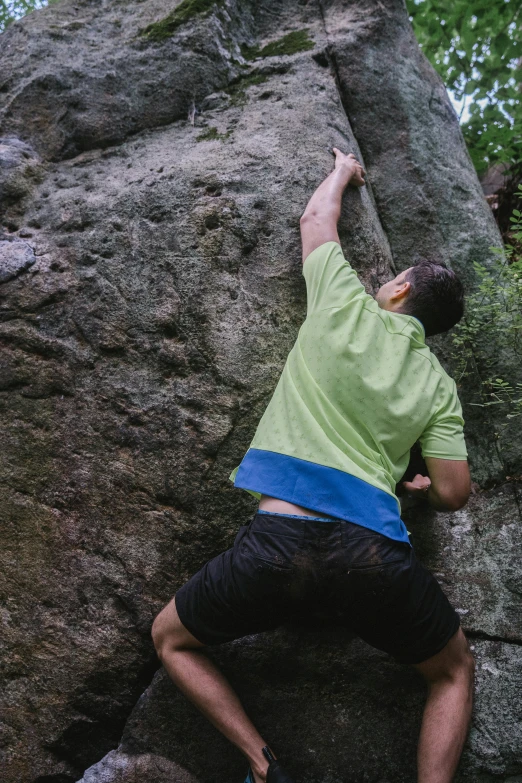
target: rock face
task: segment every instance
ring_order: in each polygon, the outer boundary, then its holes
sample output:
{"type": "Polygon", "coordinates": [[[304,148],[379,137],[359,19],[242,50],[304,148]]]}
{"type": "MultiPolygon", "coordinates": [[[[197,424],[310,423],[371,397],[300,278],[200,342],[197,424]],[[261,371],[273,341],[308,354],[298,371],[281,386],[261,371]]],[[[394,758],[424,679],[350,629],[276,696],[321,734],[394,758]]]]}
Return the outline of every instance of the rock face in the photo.
{"type": "Polygon", "coordinates": [[[4,283],[25,271],[34,264],[36,260],[32,247],[26,242],[14,239],[15,240],[0,240],[0,283],[4,283]]]}
{"type": "MultiPolygon", "coordinates": [[[[226,783],[245,774],[244,761],[187,704],[159,671],[149,635],[153,617],[191,573],[228,545],[256,505],[227,479],[244,454],[305,314],[305,291],[300,262],[299,220],[310,194],[332,167],[331,146],[358,154],[368,174],[368,188],[346,194],[340,226],[342,246],[370,292],[423,255],[446,258],[473,287],[473,260],[488,263],[500,240],[463,144],[444,86],[418,50],[402,3],[397,0],[184,1],[63,0],[14,24],[0,37],[1,371],[3,490],[0,568],[2,607],[4,783],[112,783],[116,781],[226,783]]],[[[224,646],[215,652],[257,720],[299,780],[321,783],[336,780],[414,782],[415,746],[424,689],[411,672],[335,629],[286,629],[224,646]]],[[[518,482],[522,448],[503,452],[484,410],[466,405],[467,436],[476,491],[467,509],[450,516],[405,506],[404,513],[418,551],[439,578],[459,611],[478,657],[477,709],[459,780],[486,783],[522,780],[521,676],[520,503],[518,482]]],[[[480,381],[480,366],[460,394],[471,401],[480,381]]],[[[447,341],[437,341],[440,356],[447,356],[447,341]]]]}

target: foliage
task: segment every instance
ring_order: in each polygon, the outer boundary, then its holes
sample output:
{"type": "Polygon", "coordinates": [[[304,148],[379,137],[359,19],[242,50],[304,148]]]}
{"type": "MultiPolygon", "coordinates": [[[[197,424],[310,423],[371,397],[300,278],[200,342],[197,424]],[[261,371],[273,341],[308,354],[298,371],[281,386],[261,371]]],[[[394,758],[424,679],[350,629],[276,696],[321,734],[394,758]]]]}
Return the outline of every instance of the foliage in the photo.
{"type": "MultiPolygon", "coordinates": [[[[512,228],[509,242],[502,249],[492,248],[496,254],[495,261],[489,268],[475,262],[474,267],[480,281],[477,290],[467,298],[465,316],[453,332],[453,357],[457,367],[456,378],[457,382],[470,373],[477,359],[488,375],[483,385],[481,402],[475,404],[483,407],[504,405],[508,419],[522,415],[522,383],[497,377],[493,367],[495,359],[491,357],[490,346],[492,342],[496,345],[504,363],[509,362],[514,373],[522,367],[522,212],[516,208],[511,218],[512,228]]],[[[522,185],[518,186],[517,196],[522,199],[522,185]]]]}
{"type": "Polygon", "coordinates": [[[407,5],[418,41],[445,84],[458,100],[464,99],[470,116],[463,123],[462,129],[476,169],[480,173],[496,162],[511,165],[522,158],[522,105],[520,92],[522,71],[522,3],[518,0],[407,0],[407,5]]]}
{"type": "Polygon", "coordinates": [[[0,32],[2,32],[9,24],[34,10],[41,8],[49,4],[46,0],[14,0],[10,2],[7,0],[0,0],[0,32]]]}

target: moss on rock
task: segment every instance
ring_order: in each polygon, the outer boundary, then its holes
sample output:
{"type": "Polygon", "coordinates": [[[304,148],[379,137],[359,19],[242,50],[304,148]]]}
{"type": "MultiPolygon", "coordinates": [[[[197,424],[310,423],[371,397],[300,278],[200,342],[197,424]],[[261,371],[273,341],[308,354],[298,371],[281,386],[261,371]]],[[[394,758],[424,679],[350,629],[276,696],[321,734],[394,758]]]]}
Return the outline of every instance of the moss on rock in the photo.
{"type": "Polygon", "coordinates": [[[267,74],[252,74],[240,78],[240,79],[229,86],[225,91],[231,96],[231,104],[236,105],[241,105],[245,103],[247,99],[246,91],[250,86],[262,84],[269,78],[267,74]]]}
{"type": "Polygon", "coordinates": [[[291,32],[276,41],[272,42],[261,48],[257,46],[250,47],[246,46],[241,46],[241,51],[245,59],[251,60],[260,57],[267,57],[289,55],[308,50],[313,49],[315,45],[313,40],[309,37],[308,27],[301,30],[291,32]]]}
{"type": "Polygon", "coordinates": [[[161,20],[150,24],[141,31],[140,35],[152,41],[160,42],[172,36],[178,27],[197,15],[209,13],[213,6],[221,6],[225,0],[182,0],[182,2],[169,14],[161,20]]]}
{"type": "Polygon", "coordinates": [[[219,133],[216,127],[211,126],[197,136],[196,141],[198,142],[202,141],[221,140],[225,140],[231,135],[232,131],[230,130],[224,133],[219,133]]]}

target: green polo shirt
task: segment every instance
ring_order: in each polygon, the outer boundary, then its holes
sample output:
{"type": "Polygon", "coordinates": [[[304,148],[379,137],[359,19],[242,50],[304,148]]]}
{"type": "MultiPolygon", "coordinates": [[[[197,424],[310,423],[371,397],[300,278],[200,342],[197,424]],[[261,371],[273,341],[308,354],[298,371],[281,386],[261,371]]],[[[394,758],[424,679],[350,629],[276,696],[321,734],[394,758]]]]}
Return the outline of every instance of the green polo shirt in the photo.
{"type": "Polygon", "coordinates": [[[259,497],[262,493],[374,529],[398,540],[408,540],[394,488],[408,466],[411,446],[419,439],[423,456],[465,461],[467,454],[463,432],[464,423],[456,386],[425,342],[423,325],[415,317],[383,310],[372,296],[368,295],[337,243],[330,241],[317,248],[306,258],[303,269],[308,295],[307,315],[285,365],[276,388],[243,461],[229,476],[236,485],[259,497]]]}

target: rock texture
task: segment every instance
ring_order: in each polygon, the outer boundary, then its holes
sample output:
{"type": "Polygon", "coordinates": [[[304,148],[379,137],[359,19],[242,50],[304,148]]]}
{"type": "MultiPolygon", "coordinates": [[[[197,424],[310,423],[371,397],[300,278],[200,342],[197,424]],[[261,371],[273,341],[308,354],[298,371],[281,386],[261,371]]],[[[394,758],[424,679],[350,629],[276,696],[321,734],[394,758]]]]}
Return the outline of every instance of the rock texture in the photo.
{"type": "MultiPolygon", "coordinates": [[[[252,499],[229,485],[228,474],[245,452],[305,314],[305,290],[300,267],[299,218],[312,191],[332,167],[331,146],[357,153],[368,172],[368,188],[347,192],[340,227],[342,245],[370,291],[423,254],[447,259],[473,287],[472,261],[488,263],[499,238],[464,146],[444,88],[417,48],[402,2],[290,0],[149,1],[63,0],[14,24],[0,38],[0,267],[2,451],[2,539],[1,554],[4,783],[112,783],[116,781],[226,783],[245,774],[244,763],[171,687],[158,669],[149,634],[153,617],[191,573],[229,543],[254,507],[252,499]]],[[[415,743],[424,689],[411,673],[335,629],[283,629],[275,634],[249,638],[215,651],[255,716],[300,781],[415,781],[415,743]]],[[[522,780],[521,675],[520,504],[517,481],[522,453],[517,444],[505,450],[484,410],[466,405],[467,434],[476,493],[468,508],[452,516],[404,507],[417,549],[448,590],[474,643],[479,663],[477,711],[459,779],[483,783],[522,780]]],[[[471,402],[481,380],[478,372],[460,393],[471,402]]],[[[437,349],[444,359],[448,343],[439,339],[437,349]]]]}
{"type": "MultiPolygon", "coordinates": [[[[298,781],[378,781],[382,783],[415,783],[415,745],[423,703],[423,686],[408,669],[396,667],[387,657],[338,630],[324,629],[318,631],[289,629],[269,635],[265,634],[228,645],[214,655],[242,695],[242,699],[259,726],[274,739],[274,746],[298,781]],[[278,655],[278,665],[274,667],[274,646],[278,655]]],[[[145,759],[161,759],[175,782],[245,780],[245,762],[180,695],[162,669],[136,706],[128,722],[119,748],[87,771],[81,783],[151,783],[164,780],[145,759]],[[144,767],[135,774],[140,760],[144,767]]],[[[513,751],[522,742],[519,704],[513,705],[513,696],[520,684],[521,647],[500,642],[471,641],[477,662],[476,715],[458,781],[469,783],[491,783],[498,780],[519,783],[520,764],[513,763],[513,751]],[[509,729],[505,723],[508,713],[513,718],[509,729]]]]}
{"type": "Polygon", "coordinates": [[[0,240],[0,283],[4,283],[25,271],[35,263],[36,259],[32,247],[27,243],[23,241],[12,239],[11,241],[7,240],[0,240]]]}

